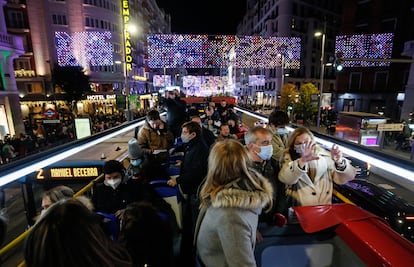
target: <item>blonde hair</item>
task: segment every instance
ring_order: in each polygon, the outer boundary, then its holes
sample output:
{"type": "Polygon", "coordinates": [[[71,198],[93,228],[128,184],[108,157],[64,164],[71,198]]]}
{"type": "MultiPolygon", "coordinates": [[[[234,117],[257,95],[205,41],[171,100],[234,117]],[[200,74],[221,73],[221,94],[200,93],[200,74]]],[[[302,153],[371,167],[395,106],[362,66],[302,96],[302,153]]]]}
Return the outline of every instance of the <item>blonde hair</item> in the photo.
{"type": "Polygon", "coordinates": [[[234,184],[234,185],[242,183],[244,188],[250,191],[266,191],[263,184],[264,177],[250,167],[252,163],[247,150],[239,141],[230,139],[216,142],[211,149],[208,160],[208,172],[204,183],[200,192],[200,200],[202,206],[209,205],[209,199],[214,200],[218,192],[219,192],[230,184],[234,184]]]}
{"type": "Polygon", "coordinates": [[[311,131],[307,128],[303,127],[298,127],[291,133],[288,140],[287,147],[289,149],[294,149],[294,147],[295,141],[297,137],[303,134],[305,134],[309,135],[312,141],[315,141],[314,136],[311,131]]]}

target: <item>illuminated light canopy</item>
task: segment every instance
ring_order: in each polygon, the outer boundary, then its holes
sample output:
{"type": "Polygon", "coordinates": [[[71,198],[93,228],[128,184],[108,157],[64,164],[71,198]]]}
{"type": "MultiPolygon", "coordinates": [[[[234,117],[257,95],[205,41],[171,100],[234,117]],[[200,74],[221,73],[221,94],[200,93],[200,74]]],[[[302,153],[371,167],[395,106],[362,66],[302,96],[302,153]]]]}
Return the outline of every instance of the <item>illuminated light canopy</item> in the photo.
{"type": "Polygon", "coordinates": [[[232,65],[238,68],[271,68],[280,67],[280,60],[276,59],[278,54],[284,55],[285,69],[298,69],[300,66],[300,38],[294,37],[290,38],[286,37],[278,37],[264,38],[260,36],[246,36],[240,37],[232,35],[190,35],[168,34],[154,34],[147,37],[148,49],[148,63],[150,68],[176,68],[180,67],[189,68],[226,68],[232,65]]]}
{"type": "Polygon", "coordinates": [[[228,77],[226,76],[201,76],[185,75],[187,76],[183,76],[183,87],[187,88],[191,87],[204,88],[213,88],[221,87],[225,86],[228,82],[228,77]]]}
{"type": "Polygon", "coordinates": [[[336,36],[335,54],[340,54],[343,59],[363,59],[361,60],[345,60],[340,64],[344,67],[362,67],[385,66],[389,66],[391,62],[383,61],[376,61],[362,60],[365,59],[391,59],[392,53],[394,33],[386,33],[382,34],[370,34],[336,36]]]}
{"type": "Polygon", "coordinates": [[[249,86],[264,86],[265,84],[265,75],[249,75],[248,79],[249,81],[249,86]]]}
{"type": "Polygon", "coordinates": [[[112,35],[110,31],[99,32],[93,31],[95,32],[76,32],[71,35],[65,32],[55,32],[55,40],[58,66],[81,66],[85,67],[90,66],[109,66],[113,65],[113,46],[111,42],[112,35]]]}

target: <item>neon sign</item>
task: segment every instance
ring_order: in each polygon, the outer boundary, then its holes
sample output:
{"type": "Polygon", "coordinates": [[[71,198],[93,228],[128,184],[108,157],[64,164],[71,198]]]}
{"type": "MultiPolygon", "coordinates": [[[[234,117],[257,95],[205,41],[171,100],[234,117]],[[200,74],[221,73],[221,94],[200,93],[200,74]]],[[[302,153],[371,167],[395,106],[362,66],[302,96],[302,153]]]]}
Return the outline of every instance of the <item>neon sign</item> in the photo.
{"type": "Polygon", "coordinates": [[[131,42],[130,34],[128,30],[128,23],[130,18],[129,5],[129,1],[127,0],[123,0],[122,3],[122,11],[124,27],[124,34],[125,50],[125,54],[126,70],[128,71],[132,71],[132,63],[133,59],[132,55],[131,42]]]}

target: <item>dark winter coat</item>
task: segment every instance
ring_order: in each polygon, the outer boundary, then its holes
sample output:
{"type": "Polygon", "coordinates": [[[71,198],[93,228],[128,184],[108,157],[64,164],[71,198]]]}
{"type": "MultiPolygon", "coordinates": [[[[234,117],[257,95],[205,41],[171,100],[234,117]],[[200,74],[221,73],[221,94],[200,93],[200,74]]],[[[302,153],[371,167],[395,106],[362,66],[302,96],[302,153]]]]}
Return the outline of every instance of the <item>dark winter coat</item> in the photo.
{"type": "Polygon", "coordinates": [[[205,143],[200,137],[196,136],[189,143],[185,145],[185,153],[183,161],[181,167],[180,175],[177,179],[177,182],[180,186],[184,194],[196,194],[199,186],[205,177],[207,173],[207,163],[209,153],[209,149],[205,143]]]}

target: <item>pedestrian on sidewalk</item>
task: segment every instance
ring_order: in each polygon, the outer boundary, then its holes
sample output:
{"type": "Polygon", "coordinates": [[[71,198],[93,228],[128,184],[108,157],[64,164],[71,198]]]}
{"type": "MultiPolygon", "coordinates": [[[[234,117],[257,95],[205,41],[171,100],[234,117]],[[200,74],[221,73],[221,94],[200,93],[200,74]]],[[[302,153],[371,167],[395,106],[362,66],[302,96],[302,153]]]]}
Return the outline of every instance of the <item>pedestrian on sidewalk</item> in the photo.
{"type": "Polygon", "coordinates": [[[410,160],[413,160],[414,158],[414,130],[411,134],[411,135],[409,139],[411,149],[410,154],[410,160]]]}
{"type": "Polygon", "coordinates": [[[405,136],[403,131],[401,131],[401,133],[400,131],[396,137],[396,145],[395,150],[401,150],[403,143],[404,142],[406,137],[405,136]]]}

